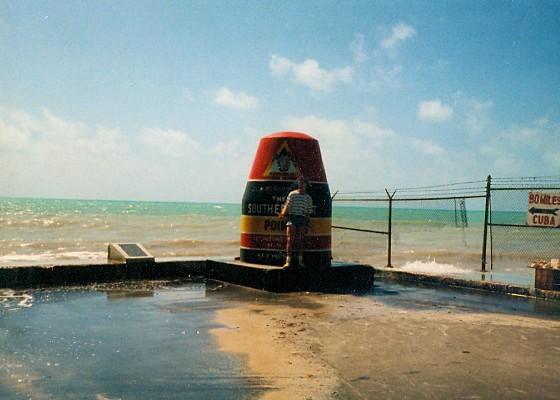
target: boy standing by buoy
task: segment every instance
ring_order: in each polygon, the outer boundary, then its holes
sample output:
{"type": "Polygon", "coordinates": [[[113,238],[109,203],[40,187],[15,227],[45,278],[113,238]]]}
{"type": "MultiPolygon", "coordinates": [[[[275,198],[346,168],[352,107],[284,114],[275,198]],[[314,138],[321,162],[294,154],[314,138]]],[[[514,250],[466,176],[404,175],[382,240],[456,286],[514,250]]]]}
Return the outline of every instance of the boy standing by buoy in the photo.
{"type": "Polygon", "coordinates": [[[313,202],[311,196],[306,193],[308,183],[305,178],[301,177],[297,179],[298,188],[290,192],[283,207],[279,217],[288,219],[286,232],[287,238],[287,253],[286,262],[283,268],[292,267],[292,257],[294,250],[297,254],[299,267],[304,269],[303,254],[303,248],[305,236],[309,222],[309,218],[313,211],[313,202]]]}

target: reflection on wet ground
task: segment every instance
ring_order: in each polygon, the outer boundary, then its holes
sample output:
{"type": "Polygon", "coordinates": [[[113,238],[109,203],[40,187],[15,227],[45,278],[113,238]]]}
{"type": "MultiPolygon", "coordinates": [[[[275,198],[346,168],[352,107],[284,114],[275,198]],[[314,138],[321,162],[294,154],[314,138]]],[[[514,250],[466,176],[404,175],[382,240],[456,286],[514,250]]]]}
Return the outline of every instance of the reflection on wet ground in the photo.
{"type": "MultiPolygon", "coordinates": [[[[322,305],[306,294],[278,294],[213,282],[139,282],[19,292],[7,289],[0,291],[0,399],[7,399],[195,399],[233,399],[254,398],[265,389],[260,377],[248,376],[243,371],[243,359],[218,351],[210,330],[218,327],[212,320],[216,310],[232,306],[231,301],[254,302],[258,304],[279,304],[301,308],[318,309],[322,305]]],[[[369,296],[389,307],[417,310],[476,312],[508,314],[525,314],[543,318],[560,320],[560,302],[547,301],[456,289],[410,286],[379,280],[372,290],[357,296],[369,296]]]]}
{"type": "Polygon", "coordinates": [[[213,311],[225,305],[217,284],[189,282],[178,284],[142,284],[70,289],[59,289],[21,293],[5,290],[1,292],[0,327],[0,398],[5,399],[201,399],[247,398],[258,389],[258,384],[248,381],[240,371],[241,366],[238,360],[217,351],[208,331],[216,326],[211,322],[213,311]]]}
{"type": "Polygon", "coordinates": [[[503,294],[457,288],[427,286],[423,287],[416,285],[408,285],[392,283],[388,281],[377,281],[373,290],[366,295],[372,295],[378,300],[389,306],[421,310],[444,310],[508,314],[523,314],[550,319],[560,319],[560,302],[547,300],[522,297],[503,294]]]}

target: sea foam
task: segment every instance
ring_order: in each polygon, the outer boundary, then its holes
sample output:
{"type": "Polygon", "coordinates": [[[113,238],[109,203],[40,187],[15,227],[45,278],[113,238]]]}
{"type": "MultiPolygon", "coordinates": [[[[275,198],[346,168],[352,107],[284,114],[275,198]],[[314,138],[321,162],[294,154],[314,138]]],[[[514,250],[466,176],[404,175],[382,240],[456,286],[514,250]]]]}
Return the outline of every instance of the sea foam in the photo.
{"type": "Polygon", "coordinates": [[[63,260],[92,260],[107,259],[107,252],[73,251],[70,252],[62,252],[58,253],[48,252],[40,254],[11,254],[0,256],[0,263],[8,263],[13,262],[17,263],[24,262],[37,262],[63,260]]]}
{"type": "Polygon", "coordinates": [[[411,272],[417,272],[431,274],[453,274],[470,273],[473,271],[458,267],[452,264],[444,264],[438,263],[434,260],[428,262],[422,261],[416,261],[412,262],[408,262],[400,267],[396,267],[396,269],[411,272]]]}

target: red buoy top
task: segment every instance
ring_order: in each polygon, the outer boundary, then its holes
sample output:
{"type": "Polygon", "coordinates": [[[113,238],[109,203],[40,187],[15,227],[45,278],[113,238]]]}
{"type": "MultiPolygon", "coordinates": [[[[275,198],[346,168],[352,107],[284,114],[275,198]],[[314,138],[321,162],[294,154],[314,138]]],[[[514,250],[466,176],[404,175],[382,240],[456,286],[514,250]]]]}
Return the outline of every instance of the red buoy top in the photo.
{"type": "Polygon", "coordinates": [[[260,141],[249,176],[249,180],[295,180],[297,177],[302,176],[311,181],[318,182],[325,182],[327,181],[318,141],[314,138],[303,133],[295,132],[277,132],[264,137],[260,141]]]}

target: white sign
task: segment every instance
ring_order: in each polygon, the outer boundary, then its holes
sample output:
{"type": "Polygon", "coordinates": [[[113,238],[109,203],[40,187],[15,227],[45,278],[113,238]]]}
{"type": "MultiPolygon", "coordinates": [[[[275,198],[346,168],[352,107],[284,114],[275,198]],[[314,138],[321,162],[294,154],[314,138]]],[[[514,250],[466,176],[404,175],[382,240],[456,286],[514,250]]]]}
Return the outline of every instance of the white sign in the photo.
{"type": "Polygon", "coordinates": [[[526,217],[526,223],[530,226],[555,227],[560,227],[560,193],[551,193],[529,192],[528,207],[526,217]]]}

